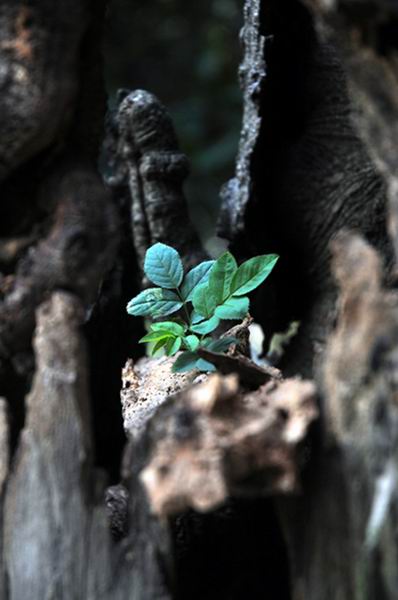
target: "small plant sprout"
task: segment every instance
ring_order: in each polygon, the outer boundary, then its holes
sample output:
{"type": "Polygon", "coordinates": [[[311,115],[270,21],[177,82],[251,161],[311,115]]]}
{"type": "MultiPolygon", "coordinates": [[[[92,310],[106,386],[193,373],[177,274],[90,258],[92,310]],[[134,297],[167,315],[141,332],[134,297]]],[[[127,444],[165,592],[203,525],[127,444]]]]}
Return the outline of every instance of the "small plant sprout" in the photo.
{"type": "Polygon", "coordinates": [[[167,356],[172,356],[183,349],[173,365],[173,372],[184,372],[195,368],[204,371],[214,371],[215,367],[209,362],[202,359],[198,354],[198,348],[203,347],[214,352],[225,352],[236,339],[231,337],[216,339],[209,336],[217,329],[221,320],[241,320],[247,315],[249,308],[249,299],[246,295],[259,286],[270,274],[279,257],[274,254],[253,257],[239,266],[230,252],[226,252],[217,259],[203,262],[184,274],[181,258],[175,249],[162,243],[157,243],[147,250],[144,265],[144,271],[149,280],[157,286],[146,289],[131,300],[127,306],[127,312],[132,315],[158,319],[178,312],[178,316],[171,319],[151,323],[149,333],[141,339],[139,343],[153,343],[152,354],[163,348],[167,356]]]}

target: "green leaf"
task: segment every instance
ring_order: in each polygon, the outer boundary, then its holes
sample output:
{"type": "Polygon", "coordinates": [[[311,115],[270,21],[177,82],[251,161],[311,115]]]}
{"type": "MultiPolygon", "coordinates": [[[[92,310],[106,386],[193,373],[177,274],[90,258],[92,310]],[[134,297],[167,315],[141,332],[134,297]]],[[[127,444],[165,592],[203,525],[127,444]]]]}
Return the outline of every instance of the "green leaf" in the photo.
{"type": "Polygon", "coordinates": [[[173,365],[172,370],[174,372],[184,372],[189,371],[196,368],[196,363],[198,359],[198,355],[193,352],[188,351],[184,352],[178,356],[173,365]]]}
{"type": "Polygon", "coordinates": [[[233,278],[231,286],[231,294],[235,296],[240,296],[248,293],[257,287],[268,277],[275,265],[279,257],[278,255],[274,254],[263,255],[252,258],[240,265],[233,278]]]}
{"type": "Polygon", "coordinates": [[[209,293],[208,284],[202,284],[195,289],[192,300],[195,311],[199,314],[208,319],[213,315],[217,304],[213,295],[209,293]]]}
{"type": "Polygon", "coordinates": [[[231,344],[236,344],[240,341],[237,338],[233,337],[226,337],[216,340],[211,340],[211,342],[206,345],[207,349],[213,352],[220,352],[218,353],[224,352],[228,349],[231,344]]]}
{"type": "Polygon", "coordinates": [[[172,356],[178,352],[181,346],[182,342],[181,338],[179,337],[172,339],[174,338],[169,339],[167,343],[166,344],[166,355],[168,356],[172,356]]]}
{"type": "Polygon", "coordinates": [[[181,290],[182,298],[186,301],[192,301],[193,293],[196,287],[200,285],[208,282],[209,277],[211,269],[216,262],[212,260],[203,262],[192,269],[188,273],[185,277],[183,283],[181,290]]]}
{"type": "Polygon", "coordinates": [[[162,339],[155,343],[152,349],[151,350],[151,356],[152,356],[159,350],[166,345],[169,339],[170,338],[162,338],[162,339]]]}
{"type": "MultiPolygon", "coordinates": [[[[215,263],[210,273],[207,293],[214,299],[215,305],[220,304],[229,297],[231,284],[233,278],[238,268],[235,260],[231,253],[226,252],[220,256],[215,263]]],[[[202,313],[198,308],[198,312],[202,313]]]]}
{"type": "Polygon", "coordinates": [[[207,372],[214,372],[216,369],[213,364],[203,359],[199,358],[197,354],[193,352],[183,352],[176,360],[172,368],[172,372],[186,372],[192,370],[196,368],[202,371],[207,372]]]}
{"type": "Polygon", "coordinates": [[[231,297],[223,304],[217,307],[215,311],[216,316],[221,319],[241,319],[245,317],[248,312],[249,308],[249,297],[231,297]]]}
{"type": "Polygon", "coordinates": [[[157,243],[147,250],[144,265],[144,271],[150,281],[163,288],[170,289],[176,288],[180,285],[183,278],[183,266],[178,252],[173,248],[161,243],[157,243]]]}
{"type": "Polygon", "coordinates": [[[220,319],[214,316],[207,320],[195,325],[190,326],[191,331],[204,335],[208,334],[215,330],[219,325],[220,323],[220,319]]]}
{"type": "Polygon", "coordinates": [[[157,341],[165,338],[169,339],[170,338],[175,338],[175,335],[173,333],[166,331],[159,330],[154,332],[150,332],[144,336],[139,340],[139,343],[157,342],[157,341]]]}
{"type": "Polygon", "coordinates": [[[196,368],[204,372],[214,372],[216,371],[216,367],[211,363],[201,358],[196,361],[196,368]]]}
{"type": "Polygon", "coordinates": [[[183,336],[185,331],[186,331],[186,327],[179,323],[172,321],[166,321],[162,322],[152,323],[150,327],[152,331],[156,331],[163,330],[174,334],[177,336],[183,336]]]}
{"type": "Polygon", "coordinates": [[[181,308],[183,304],[175,293],[168,290],[163,290],[160,288],[149,288],[139,294],[128,303],[127,308],[128,313],[135,316],[149,316],[153,317],[164,316],[175,312],[181,308]]]}
{"type": "Polygon", "coordinates": [[[189,335],[183,339],[184,342],[187,347],[190,351],[195,352],[197,349],[199,345],[199,339],[197,336],[193,335],[189,335]]]}
{"type": "Polygon", "coordinates": [[[196,324],[204,320],[205,318],[205,317],[199,314],[194,310],[193,310],[191,314],[191,322],[192,324],[196,324]]]}

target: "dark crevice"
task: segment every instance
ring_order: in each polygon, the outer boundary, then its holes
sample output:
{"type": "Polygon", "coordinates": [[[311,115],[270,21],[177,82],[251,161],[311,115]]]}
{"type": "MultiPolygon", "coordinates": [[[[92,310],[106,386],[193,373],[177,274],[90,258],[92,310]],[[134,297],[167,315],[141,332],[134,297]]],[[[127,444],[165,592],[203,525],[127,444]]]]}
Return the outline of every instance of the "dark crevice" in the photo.
{"type": "Polygon", "coordinates": [[[246,600],[261,600],[266,597],[272,600],[289,600],[289,570],[286,549],[272,501],[257,499],[255,500],[232,500],[225,506],[216,511],[203,515],[190,511],[176,519],[173,524],[176,564],[176,578],[177,586],[175,598],[179,600],[246,600]]]}
{"type": "Polygon", "coordinates": [[[267,73],[261,99],[261,110],[262,124],[252,163],[253,193],[247,216],[246,227],[252,241],[251,254],[274,252],[280,255],[281,259],[267,285],[255,297],[252,310],[254,318],[261,323],[268,339],[276,331],[284,331],[292,320],[302,321],[309,309],[313,292],[309,275],[306,240],[297,224],[301,221],[295,217],[300,207],[289,205],[288,199],[281,196],[280,185],[286,176],[291,148],[306,130],[307,119],[312,107],[307,88],[309,73],[308,65],[315,41],[311,17],[298,1],[290,0],[282,6],[278,2],[262,3],[262,33],[266,38],[265,56],[267,73]]]}
{"type": "Polygon", "coordinates": [[[376,49],[377,53],[383,56],[388,56],[392,53],[396,53],[398,46],[398,18],[394,19],[389,19],[386,23],[382,23],[377,27],[376,34],[376,49]]]}
{"type": "Polygon", "coordinates": [[[10,441],[10,454],[11,460],[17,449],[20,435],[25,423],[26,412],[25,405],[25,398],[30,388],[31,377],[26,377],[26,375],[19,375],[15,370],[12,365],[5,361],[1,363],[0,388],[0,396],[6,398],[8,409],[8,418],[10,441]]]}
{"type": "Polygon", "coordinates": [[[128,357],[138,358],[142,349],[134,342],[143,335],[143,325],[139,319],[132,319],[126,312],[126,304],[138,291],[136,275],[138,271],[132,241],[130,226],[130,209],[127,199],[121,199],[120,220],[122,224],[121,240],[117,257],[114,266],[102,284],[99,296],[85,329],[90,347],[90,373],[94,444],[95,448],[95,461],[97,466],[107,471],[110,477],[110,483],[114,484],[120,482],[120,468],[121,458],[126,439],[124,432],[120,398],[121,380],[121,371],[128,357]]]}

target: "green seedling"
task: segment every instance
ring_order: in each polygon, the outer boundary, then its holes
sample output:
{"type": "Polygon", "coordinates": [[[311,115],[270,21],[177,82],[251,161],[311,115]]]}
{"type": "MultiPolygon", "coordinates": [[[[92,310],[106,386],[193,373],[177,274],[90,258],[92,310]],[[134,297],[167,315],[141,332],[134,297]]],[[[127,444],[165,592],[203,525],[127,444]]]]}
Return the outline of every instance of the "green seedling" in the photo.
{"type": "Polygon", "coordinates": [[[145,290],[132,299],[127,306],[127,313],[136,316],[143,316],[156,319],[178,313],[177,317],[162,321],[157,321],[150,324],[150,331],[141,339],[139,343],[152,343],[152,355],[162,348],[169,357],[183,350],[174,363],[173,372],[184,372],[195,368],[201,371],[215,371],[215,366],[199,357],[198,350],[201,346],[213,352],[225,352],[236,339],[231,337],[215,338],[209,337],[220,325],[221,320],[242,320],[249,312],[249,299],[246,295],[257,288],[270,274],[279,257],[274,254],[253,257],[239,266],[230,252],[223,253],[218,259],[203,262],[184,274],[181,258],[175,249],[162,243],[157,243],[147,250],[144,265],[144,271],[149,280],[157,286],[145,290]]]}

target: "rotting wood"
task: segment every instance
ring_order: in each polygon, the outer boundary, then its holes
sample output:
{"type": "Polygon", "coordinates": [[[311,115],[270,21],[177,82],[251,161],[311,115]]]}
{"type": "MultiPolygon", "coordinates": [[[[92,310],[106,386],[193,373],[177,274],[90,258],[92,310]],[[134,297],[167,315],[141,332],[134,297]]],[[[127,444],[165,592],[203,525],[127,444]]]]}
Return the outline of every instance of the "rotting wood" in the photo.
{"type": "Polygon", "coordinates": [[[122,378],[121,400],[125,430],[129,432],[133,437],[143,431],[148,421],[154,414],[159,406],[165,402],[168,396],[177,392],[191,383],[197,375],[196,371],[181,374],[171,372],[174,359],[163,357],[159,359],[142,358],[135,365],[130,358],[123,369],[122,378]]]}
{"type": "Polygon", "coordinates": [[[170,375],[170,369],[174,359],[159,359],[146,359],[143,367],[138,365],[137,371],[129,362],[124,372],[122,397],[126,429],[136,440],[137,434],[147,440],[147,454],[141,475],[147,489],[153,510],[161,516],[181,512],[190,507],[202,511],[212,510],[232,495],[257,496],[282,493],[297,493],[300,488],[300,448],[318,414],[315,388],[312,382],[297,380],[280,381],[280,373],[275,368],[276,378],[269,372],[266,378],[269,382],[252,393],[239,388],[237,374],[224,377],[220,375],[200,376],[202,380],[192,382],[195,373],[170,375]]]}
{"type": "Polygon", "coordinates": [[[232,496],[260,497],[264,495],[295,494],[300,490],[300,453],[298,449],[308,433],[310,425],[317,418],[316,391],[312,382],[296,380],[275,381],[260,388],[255,392],[245,394],[240,391],[236,376],[211,375],[206,381],[183,391],[162,406],[150,423],[148,434],[151,440],[150,459],[142,473],[142,479],[146,487],[154,511],[161,516],[172,514],[191,508],[201,511],[212,510],[232,496]]]}

